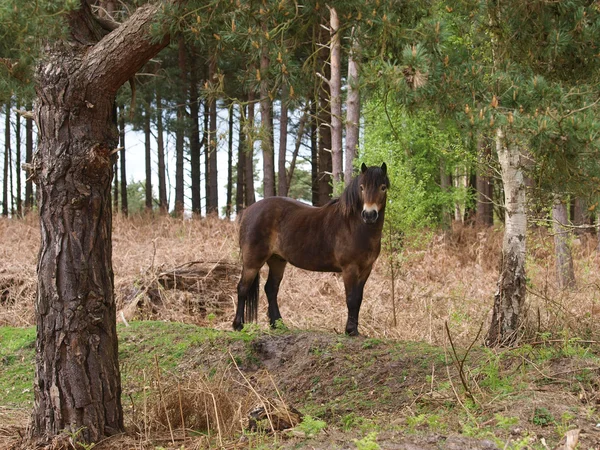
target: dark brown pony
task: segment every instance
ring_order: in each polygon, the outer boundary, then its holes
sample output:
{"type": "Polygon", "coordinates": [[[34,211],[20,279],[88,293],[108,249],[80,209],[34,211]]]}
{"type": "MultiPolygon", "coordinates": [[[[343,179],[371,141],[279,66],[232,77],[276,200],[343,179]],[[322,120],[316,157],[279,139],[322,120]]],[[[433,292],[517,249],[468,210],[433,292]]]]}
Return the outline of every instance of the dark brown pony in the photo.
{"type": "Polygon", "coordinates": [[[342,272],[345,287],[348,316],[345,330],[348,335],[358,335],[358,316],[363,297],[363,289],[375,261],[380,253],[381,239],[389,180],[385,163],[380,167],[367,167],[363,162],[360,175],[351,181],[339,199],[334,199],[324,206],[316,208],[285,197],[269,197],[252,205],[244,211],[240,225],[240,245],[243,267],[238,287],[238,304],[233,326],[234,330],[241,330],[245,321],[251,322],[256,320],[259,294],[259,271],[266,262],[270,268],[265,288],[268,301],[268,315],[272,328],[281,317],[277,302],[277,295],[287,262],[302,269],[325,272],[342,272]]]}

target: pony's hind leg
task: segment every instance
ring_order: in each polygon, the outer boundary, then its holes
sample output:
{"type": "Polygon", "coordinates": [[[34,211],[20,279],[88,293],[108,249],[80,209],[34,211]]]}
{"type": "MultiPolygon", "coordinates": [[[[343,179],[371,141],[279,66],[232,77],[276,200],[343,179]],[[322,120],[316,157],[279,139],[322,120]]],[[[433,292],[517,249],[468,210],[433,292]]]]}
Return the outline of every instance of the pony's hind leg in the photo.
{"type": "Polygon", "coordinates": [[[274,328],[277,326],[277,321],[281,320],[281,315],[278,307],[277,298],[280,284],[286,267],[287,261],[276,255],[272,255],[267,261],[269,268],[269,273],[267,281],[265,285],[265,290],[268,300],[268,314],[271,327],[274,328]]]}
{"type": "Polygon", "coordinates": [[[237,287],[238,299],[237,307],[235,317],[233,323],[233,329],[239,331],[243,329],[245,316],[250,321],[256,319],[255,312],[258,301],[258,297],[259,269],[250,269],[246,267],[243,267],[241,277],[237,287]],[[246,302],[248,299],[248,311],[246,311],[246,302]]]}

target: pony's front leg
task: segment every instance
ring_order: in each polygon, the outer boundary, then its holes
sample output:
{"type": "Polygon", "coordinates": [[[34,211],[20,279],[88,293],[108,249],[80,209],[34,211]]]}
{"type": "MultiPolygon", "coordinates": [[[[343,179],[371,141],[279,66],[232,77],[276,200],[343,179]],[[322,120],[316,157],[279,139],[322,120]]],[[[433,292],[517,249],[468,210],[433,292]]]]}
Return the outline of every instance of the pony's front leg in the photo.
{"type": "Polygon", "coordinates": [[[366,274],[362,273],[357,267],[351,267],[343,269],[343,276],[346,294],[346,299],[348,314],[345,330],[346,334],[353,336],[358,336],[359,311],[362,303],[364,286],[370,273],[370,269],[366,274]]]}

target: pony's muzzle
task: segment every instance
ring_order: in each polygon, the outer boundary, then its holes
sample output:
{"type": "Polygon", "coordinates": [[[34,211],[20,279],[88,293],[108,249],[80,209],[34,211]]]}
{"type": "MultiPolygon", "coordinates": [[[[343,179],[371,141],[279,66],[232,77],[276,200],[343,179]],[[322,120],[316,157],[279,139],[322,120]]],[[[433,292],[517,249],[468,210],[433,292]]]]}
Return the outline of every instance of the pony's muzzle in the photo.
{"type": "Polygon", "coordinates": [[[378,218],[378,211],[374,209],[369,209],[371,210],[364,210],[361,212],[361,216],[363,220],[366,224],[372,224],[376,222],[378,218]]]}

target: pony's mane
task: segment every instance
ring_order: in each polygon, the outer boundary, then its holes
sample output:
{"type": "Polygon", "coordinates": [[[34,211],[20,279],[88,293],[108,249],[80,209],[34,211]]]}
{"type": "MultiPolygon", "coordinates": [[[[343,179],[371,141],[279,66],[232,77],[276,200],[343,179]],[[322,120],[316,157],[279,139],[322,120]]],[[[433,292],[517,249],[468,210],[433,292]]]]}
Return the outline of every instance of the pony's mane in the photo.
{"type": "Polygon", "coordinates": [[[362,207],[359,190],[359,178],[357,175],[344,190],[339,198],[335,198],[329,201],[325,206],[337,206],[345,217],[349,217],[360,212],[362,207]]]}

